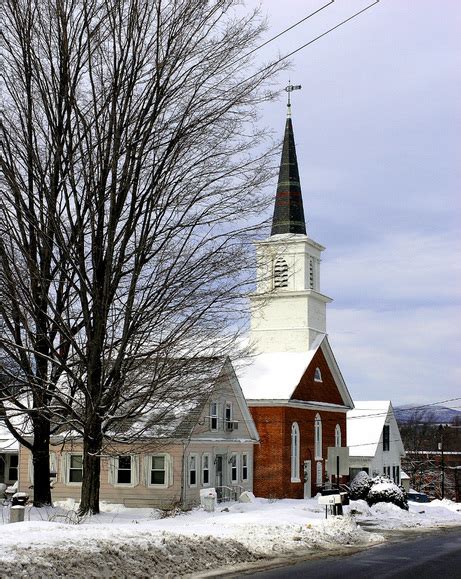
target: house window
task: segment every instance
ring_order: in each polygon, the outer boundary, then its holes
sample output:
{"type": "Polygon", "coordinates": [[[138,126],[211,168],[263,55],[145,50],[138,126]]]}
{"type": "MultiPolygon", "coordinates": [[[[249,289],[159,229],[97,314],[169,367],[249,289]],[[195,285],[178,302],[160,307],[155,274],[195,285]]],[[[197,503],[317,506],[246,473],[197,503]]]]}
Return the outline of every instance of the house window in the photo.
{"type": "Polygon", "coordinates": [[[340,425],[338,423],[335,428],[335,447],[341,447],[342,442],[341,429],[340,425]]]}
{"type": "Polygon", "coordinates": [[[314,377],[314,381],[318,382],[322,382],[322,378],[320,369],[317,367],[315,370],[314,377]]]}
{"type": "Polygon", "coordinates": [[[292,425],[291,434],[291,482],[300,482],[300,474],[299,470],[300,458],[300,441],[299,426],[295,421],[292,425]]]}
{"type": "Polygon", "coordinates": [[[214,431],[218,430],[218,404],[216,401],[212,401],[210,405],[210,430],[214,431]]]}
{"type": "Polygon", "coordinates": [[[390,426],[388,425],[384,425],[383,430],[383,451],[389,451],[390,449],[390,426]]]}
{"type": "Polygon", "coordinates": [[[69,456],[68,479],[68,483],[81,483],[83,476],[83,459],[82,455],[78,454],[72,454],[69,456]]]}
{"type": "Polygon", "coordinates": [[[400,468],[398,465],[392,467],[392,477],[394,482],[398,485],[400,485],[400,468]]]}
{"type": "Polygon", "coordinates": [[[195,455],[190,455],[189,458],[189,486],[194,488],[197,484],[197,456],[195,455]]]}
{"type": "Polygon", "coordinates": [[[18,455],[13,455],[13,454],[9,456],[8,481],[17,481],[18,479],[18,455]]]}
{"type": "Polygon", "coordinates": [[[383,474],[389,478],[391,478],[391,470],[390,466],[384,466],[383,469],[383,474]]]}
{"type": "Polygon", "coordinates": [[[224,414],[226,429],[229,429],[229,424],[232,420],[232,402],[226,402],[225,405],[225,416],[224,414]]]}
{"type": "Polygon", "coordinates": [[[237,455],[232,453],[230,461],[231,469],[231,482],[233,483],[237,483],[238,481],[238,464],[237,455]]]}
{"type": "Polygon", "coordinates": [[[164,487],[168,485],[168,456],[163,454],[153,455],[149,458],[149,475],[148,482],[149,486],[160,486],[164,487]]]}
{"type": "Polygon", "coordinates": [[[208,486],[210,483],[210,455],[208,454],[203,454],[202,457],[202,482],[203,486],[208,486]]]}
{"type": "Polygon", "coordinates": [[[245,452],[243,455],[242,453],[242,481],[247,481],[248,479],[248,456],[245,452]]]}
{"type": "Polygon", "coordinates": [[[116,472],[116,484],[132,484],[132,457],[129,455],[121,455],[117,457],[116,472]]]}
{"type": "Polygon", "coordinates": [[[314,428],[315,434],[315,458],[322,458],[322,423],[321,418],[318,413],[315,418],[314,428]]]}
{"type": "Polygon", "coordinates": [[[322,461],[321,463],[320,461],[316,463],[316,484],[318,487],[322,486],[323,481],[322,478],[322,461]]]}
{"type": "Polygon", "coordinates": [[[288,266],[286,262],[282,257],[276,260],[274,267],[274,288],[283,288],[288,286],[288,266]]]}

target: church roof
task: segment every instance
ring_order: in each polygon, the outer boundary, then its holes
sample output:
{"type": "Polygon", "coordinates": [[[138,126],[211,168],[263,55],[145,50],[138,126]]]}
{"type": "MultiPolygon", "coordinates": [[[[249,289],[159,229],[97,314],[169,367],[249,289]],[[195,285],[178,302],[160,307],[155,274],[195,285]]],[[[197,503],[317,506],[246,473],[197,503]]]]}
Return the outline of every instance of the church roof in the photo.
{"type": "Polygon", "coordinates": [[[286,233],[297,234],[306,234],[306,230],[299,174],[291,115],[291,105],[288,105],[288,113],[286,121],[283,145],[275,204],[272,225],[271,235],[286,234],[286,233]]]}
{"type": "MultiPolygon", "coordinates": [[[[313,360],[316,353],[321,349],[335,380],[340,395],[344,405],[352,409],[354,405],[333,354],[326,335],[319,335],[312,345],[311,349],[304,352],[278,352],[262,353],[254,356],[252,364],[238,368],[238,378],[244,394],[248,402],[263,401],[280,402],[287,401],[296,402],[293,396],[303,376],[313,360]]],[[[315,399],[304,402],[319,403],[315,399]]]]}

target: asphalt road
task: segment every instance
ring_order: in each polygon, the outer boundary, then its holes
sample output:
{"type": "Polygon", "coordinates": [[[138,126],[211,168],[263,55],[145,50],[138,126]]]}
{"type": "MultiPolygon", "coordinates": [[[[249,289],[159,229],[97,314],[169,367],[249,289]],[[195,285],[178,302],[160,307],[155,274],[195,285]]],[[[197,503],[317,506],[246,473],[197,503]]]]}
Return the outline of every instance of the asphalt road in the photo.
{"type": "Polygon", "coordinates": [[[447,529],[415,538],[410,536],[399,537],[399,542],[390,542],[350,555],[312,560],[263,572],[247,573],[241,576],[256,578],[295,578],[308,577],[314,579],[342,579],[350,577],[354,579],[398,578],[407,579],[461,579],[461,528],[447,529]]]}

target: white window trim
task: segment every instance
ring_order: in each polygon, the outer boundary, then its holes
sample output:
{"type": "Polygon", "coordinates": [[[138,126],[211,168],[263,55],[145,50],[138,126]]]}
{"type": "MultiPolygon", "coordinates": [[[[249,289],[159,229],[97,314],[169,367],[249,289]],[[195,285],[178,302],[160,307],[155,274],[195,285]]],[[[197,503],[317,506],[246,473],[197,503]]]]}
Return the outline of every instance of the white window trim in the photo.
{"type": "MultiPolygon", "coordinates": [[[[132,488],[137,486],[139,483],[139,458],[137,455],[133,455],[119,455],[114,457],[110,457],[109,462],[109,484],[116,487],[132,488]],[[131,482],[127,483],[121,483],[117,482],[119,466],[118,468],[119,460],[119,456],[129,456],[131,460],[130,469],[130,476],[131,482]]],[[[128,470],[127,468],[122,470],[128,470]]]]}
{"type": "Polygon", "coordinates": [[[195,453],[191,453],[188,457],[187,479],[188,487],[191,488],[195,488],[198,486],[199,480],[200,468],[199,459],[199,455],[195,453]],[[195,470],[195,483],[191,485],[190,479],[190,475],[193,470],[195,470]],[[191,469],[191,459],[195,457],[195,469],[191,469]]]}
{"type": "Polygon", "coordinates": [[[229,479],[231,482],[231,484],[237,484],[239,481],[239,455],[236,453],[232,453],[229,462],[229,479]],[[233,469],[235,469],[236,478],[233,478],[232,473],[233,469]],[[235,458],[235,467],[233,466],[233,462],[235,458]]]}
{"type": "Polygon", "coordinates": [[[320,460],[323,458],[322,449],[322,421],[320,415],[317,413],[315,417],[314,426],[314,448],[315,460],[320,460]]]}
{"type": "Polygon", "coordinates": [[[337,424],[335,428],[335,447],[339,448],[342,444],[342,435],[341,428],[339,424],[337,424]]]}
{"type": "Polygon", "coordinates": [[[301,482],[300,477],[300,435],[299,426],[297,422],[293,422],[291,430],[291,482],[296,483],[301,482]]]}
{"type": "Polygon", "coordinates": [[[246,483],[249,479],[249,454],[245,452],[246,453],[242,453],[241,468],[241,481],[246,483]],[[244,477],[244,468],[246,468],[247,473],[247,477],[244,477]],[[246,459],[246,465],[244,465],[244,459],[246,459]]]}
{"type": "Polygon", "coordinates": [[[201,478],[202,486],[206,488],[211,486],[211,466],[212,462],[210,453],[203,453],[202,455],[201,466],[201,478]],[[204,483],[204,474],[205,470],[208,470],[208,483],[204,483]],[[205,463],[205,458],[208,458],[208,469],[204,469],[205,463]]]}
{"type": "MultiPolygon", "coordinates": [[[[51,451],[49,453],[49,463],[50,473],[53,472],[58,474],[57,461],[57,456],[55,452],[51,451]]],[[[33,455],[30,452],[28,463],[28,477],[29,481],[33,486],[34,480],[33,456],[33,455]]],[[[19,459],[18,461],[18,478],[19,476],[19,459]]],[[[56,481],[58,477],[51,479],[56,481]]],[[[73,452],[69,454],[80,454],[73,452]]],[[[74,484],[82,484],[80,483],[71,483],[74,484]]]]}
{"type": "Polygon", "coordinates": [[[224,405],[224,423],[225,425],[233,421],[233,406],[232,401],[226,401],[224,405]],[[229,410],[229,416],[227,416],[227,410],[229,410]]]}
{"type": "MultiPolygon", "coordinates": [[[[68,452],[65,456],[65,482],[66,486],[71,486],[80,487],[82,484],[82,482],[70,482],[71,458],[73,456],[82,456],[82,476],[83,474],[83,453],[75,452],[68,452]]],[[[80,470],[78,469],[72,469],[75,470],[80,470]]]]}
{"type": "Polygon", "coordinates": [[[218,401],[214,400],[210,402],[210,431],[214,431],[214,432],[219,430],[219,406],[218,401]],[[214,418],[215,420],[216,418],[216,428],[213,428],[212,423],[214,418]],[[213,404],[214,406],[215,404],[216,408],[215,415],[213,412],[213,404]]]}
{"type": "Polygon", "coordinates": [[[154,453],[146,456],[144,460],[145,476],[146,486],[150,488],[160,489],[161,488],[168,488],[172,484],[173,480],[173,469],[172,460],[171,456],[167,453],[154,453]],[[160,457],[164,458],[164,463],[165,481],[163,484],[159,484],[151,483],[152,462],[154,457],[160,457]]]}

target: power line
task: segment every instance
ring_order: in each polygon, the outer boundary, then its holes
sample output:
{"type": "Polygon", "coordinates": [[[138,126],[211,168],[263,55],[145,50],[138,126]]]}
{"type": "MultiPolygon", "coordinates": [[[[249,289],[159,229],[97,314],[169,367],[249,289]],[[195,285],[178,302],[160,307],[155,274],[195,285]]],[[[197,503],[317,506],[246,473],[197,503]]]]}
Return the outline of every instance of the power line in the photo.
{"type": "Polygon", "coordinates": [[[310,18],[323,10],[333,4],[335,0],[332,0],[318,9],[299,20],[292,25],[282,31],[268,40],[246,53],[225,67],[231,66],[242,60],[246,58],[255,52],[274,41],[310,18]]]}
{"type": "Polygon", "coordinates": [[[377,4],[381,0],[375,0],[375,1],[359,11],[350,16],[331,28],[327,30],[313,39],[297,48],[291,52],[281,57],[277,60],[263,68],[249,77],[243,80],[242,83],[247,82],[280,63],[294,55],[328,34],[333,31],[342,26],[353,19],[357,17],[369,9],[377,4]]]}

